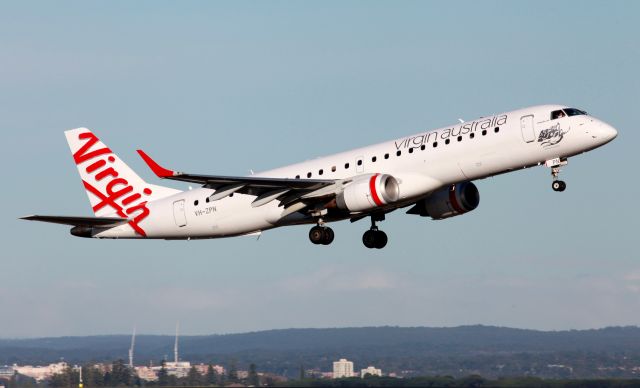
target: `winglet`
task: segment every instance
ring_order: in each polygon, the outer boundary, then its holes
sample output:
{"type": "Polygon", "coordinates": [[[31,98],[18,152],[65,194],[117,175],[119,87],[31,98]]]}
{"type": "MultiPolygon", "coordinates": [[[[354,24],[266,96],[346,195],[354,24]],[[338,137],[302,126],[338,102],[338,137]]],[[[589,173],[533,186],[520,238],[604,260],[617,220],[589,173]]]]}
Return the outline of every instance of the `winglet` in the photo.
{"type": "Polygon", "coordinates": [[[175,172],[162,167],[158,164],[149,156],[142,150],[137,150],[138,153],[145,162],[149,167],[159,178],[163,178],[170,177],[176,175],[175,172]]]}

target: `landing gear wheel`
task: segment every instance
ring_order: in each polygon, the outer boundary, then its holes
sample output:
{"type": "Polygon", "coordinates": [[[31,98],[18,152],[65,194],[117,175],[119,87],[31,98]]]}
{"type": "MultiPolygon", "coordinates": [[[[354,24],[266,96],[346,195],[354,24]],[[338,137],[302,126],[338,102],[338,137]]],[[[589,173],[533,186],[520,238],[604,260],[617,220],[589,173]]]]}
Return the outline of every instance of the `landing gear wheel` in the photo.
{"type": "Polygon", "coordinates": [[[376,244],[376,230],[367,230],[363,235],[362,239],[363,243],[366,247],[370,249],[375,248],[376,244]]]}
{"type": "Polygon", "coordinates": [[[388,241],[387,235],[382,231],[374,229],[366,231],[363,235],[362,239],[363,243],[367,248],[371,249],[375,248],[380,249],[385,247],[388,241]]]}
{"type": "Polygon", "coordinates": [[[328,227],[316,226],[309,231],[309,238],[312,243],[315,244],[329,245],[333,242],[335,235],[332,229],[328,227]]]}
{"type": "Polygon", "coordinates": [[[552,189],[557,192],[563,192],[566,188],[566,184],[565,182],[560,180],[555,180],[557,181],[553,181],[552,185],[552,189]]]}
{"type": "Polygon", "coordinates": [[[324,238],[325,233],[324,232],[323,228],[319,226],[314,226],[309,232],[309,237],[310,241],[314,244],[321,244],[324,238]]]}
{"type": "Polygon", "coordinates": [[[377,249],[381,249],[385,247],[388,241],[388,238],[385,232],[379,230],[375,232],[375,243],[374,247],[377,249]]]}
{"type": "Polygon", "coordinates": [[[335,235],[332,229],[328,227],[325,227],[323,232],[324,234],[323,239],[321,243],[324,245],[328,245],[332,243],[334,239],[335,235]]]}

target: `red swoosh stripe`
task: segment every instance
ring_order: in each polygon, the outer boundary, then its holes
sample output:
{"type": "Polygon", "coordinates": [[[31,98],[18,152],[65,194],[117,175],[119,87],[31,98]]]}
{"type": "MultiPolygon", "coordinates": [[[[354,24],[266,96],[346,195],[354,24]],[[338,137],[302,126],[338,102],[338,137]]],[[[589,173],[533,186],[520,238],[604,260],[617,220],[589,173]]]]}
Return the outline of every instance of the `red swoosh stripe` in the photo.
{"type": "Polygon", "coordinates": [[[376,180],[379,175],[380,174],[374,174],[370,179],[369,186],[372,198],[374,202],[377,206],[381,206],[384,204],[383,203],[378,195],[376,188],[376,180]]]}

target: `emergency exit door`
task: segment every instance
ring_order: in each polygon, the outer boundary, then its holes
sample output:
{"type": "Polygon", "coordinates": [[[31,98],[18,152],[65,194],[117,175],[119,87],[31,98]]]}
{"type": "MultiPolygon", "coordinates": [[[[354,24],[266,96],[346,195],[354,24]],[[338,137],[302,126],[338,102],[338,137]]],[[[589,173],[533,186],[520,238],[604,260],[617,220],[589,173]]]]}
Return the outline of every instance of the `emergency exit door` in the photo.
{"type": "Polygon", "coordinates": [[[534,119],[534,115],[529,115],[521,117],[520,123],[523,140],[527,143],[533,142],[535,140],[534,119]]]}

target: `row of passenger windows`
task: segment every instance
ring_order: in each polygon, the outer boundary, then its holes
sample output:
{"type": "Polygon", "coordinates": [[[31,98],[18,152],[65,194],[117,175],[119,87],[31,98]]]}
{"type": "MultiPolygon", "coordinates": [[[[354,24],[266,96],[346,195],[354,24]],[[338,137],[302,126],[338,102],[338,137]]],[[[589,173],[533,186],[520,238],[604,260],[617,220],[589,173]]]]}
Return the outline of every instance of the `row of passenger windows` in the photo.
{"type": "MultiPolygon", "coordinates": [[[[424,151],[427,145],[423,144],[419,147],[413,147],[408,149],[408,153],[413,153],[415,148],[424,151]]],[[[360,159],[355,163],[359,166],[363,165],[363,161],[364,160],[360,159]]],[[[350,163],[348,162],[343,165],[345,170],[349,169],[350,163]]],[[[438,141],[432,142],[432,147],[434,148],[438,147],[438,141]]],[[[468,134],[470,139],[474,139],[476,133],[472,133],[468,134]]],[[[443,142],[447,145],[450,144],[451,140],[450,137],[443,142]]],[[[402,150],[396,151],[396,156],[398,157],[402,155],[402,150]]],[[[318,175],[322,176],[324,173],[324,169],[318,170],[318,175]]],[[[371,159],[372,163],[377,161],[377,156],[372,156],[371,159]]],[[[389,159],[390,155],[389,153],[384,153],[384,159],[389,159]]],[[[482,136],[486,136],[488,132],[486,129],[481,132],[482,136]]],[[[457,137],[457,141],[460,142],[463,140],[463,136],[461,135],[457,137]]],[[[337,170],[337,166],[332,166],[330,171],[334,172],[337,170]]],[[[312,172],[308,172],[306,175],[307,179],[312,177],[312,172]]],[[[494,127],[494,133],[498,133],[500,129],[499,127],[494,127]]],[[[294,179],[300,179],[301,175],[296,175],[294,179]]]]}

